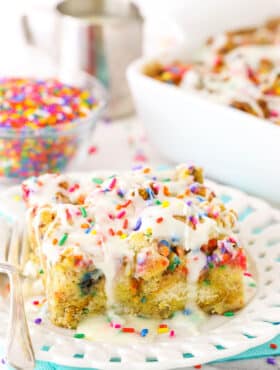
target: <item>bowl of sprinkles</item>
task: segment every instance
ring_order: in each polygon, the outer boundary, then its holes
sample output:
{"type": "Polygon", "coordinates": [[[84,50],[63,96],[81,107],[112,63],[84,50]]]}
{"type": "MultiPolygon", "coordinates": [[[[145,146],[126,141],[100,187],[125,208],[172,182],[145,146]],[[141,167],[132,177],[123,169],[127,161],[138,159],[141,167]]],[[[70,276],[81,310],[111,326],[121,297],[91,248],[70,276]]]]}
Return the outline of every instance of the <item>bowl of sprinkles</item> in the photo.
{"type": "Polygon", "coordinates": [[[0,179],[17,181],[46,172],[61,172],[77,154],[81,146],[90,135],[106,104],[105,91],[95,78],[80,71],[78,83],[72,84],[66,83],[57,78],[9,77],[0,78],[0,179]]]}

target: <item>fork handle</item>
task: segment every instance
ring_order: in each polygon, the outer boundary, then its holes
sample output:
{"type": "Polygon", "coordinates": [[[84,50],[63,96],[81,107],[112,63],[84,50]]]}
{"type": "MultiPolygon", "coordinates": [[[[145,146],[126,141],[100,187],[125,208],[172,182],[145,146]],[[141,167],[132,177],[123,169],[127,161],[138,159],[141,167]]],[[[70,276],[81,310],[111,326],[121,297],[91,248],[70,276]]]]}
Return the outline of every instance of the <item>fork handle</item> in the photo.
{"type": "Polygon", "coordinates": [[[30,370],[35,368],[35,358],[25,314],[24,303],[21,286],[21,280],[17,268],[11,265],[3,263],[0,263],[0,271],[8,274],[10,285],[10,312],[8,333],[7,337],[6,360],[8,364],[16,369],[30,370]]]}

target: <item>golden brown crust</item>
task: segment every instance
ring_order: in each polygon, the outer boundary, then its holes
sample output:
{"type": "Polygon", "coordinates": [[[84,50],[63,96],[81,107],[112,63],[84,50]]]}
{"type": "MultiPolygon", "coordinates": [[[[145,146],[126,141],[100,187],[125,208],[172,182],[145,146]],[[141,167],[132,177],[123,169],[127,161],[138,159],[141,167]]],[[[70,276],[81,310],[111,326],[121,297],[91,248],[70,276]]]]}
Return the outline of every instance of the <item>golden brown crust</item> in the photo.
{"type": "Polygon", "coordinates": [[[197,304],[202,310],[208,313],[212,313],[223,314],[224,312],[237,310],[243,308],[245,303],[244,296],[243,271],[238,268],[229,266],[222,266],[207,270],[204,275],[202,275],[198,284],[197,304]]]}
{"type": "Polygon", "coordinates": [[[247,113],[249,113],[253,115],[258,116],[257,112],[255,111],[249,103],[235,100],[229,105],[232,107],[247,113]]]}

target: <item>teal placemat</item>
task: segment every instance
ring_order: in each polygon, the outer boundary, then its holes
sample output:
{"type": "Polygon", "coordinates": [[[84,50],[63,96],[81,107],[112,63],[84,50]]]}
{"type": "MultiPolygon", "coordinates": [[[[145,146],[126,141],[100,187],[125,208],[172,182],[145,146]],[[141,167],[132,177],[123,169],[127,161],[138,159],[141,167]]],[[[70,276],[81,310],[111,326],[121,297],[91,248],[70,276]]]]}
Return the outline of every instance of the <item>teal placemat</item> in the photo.
{"type": "MultiPolygon", "coordinates": [[[[234,356],[221,360],[216,362],[223,362],[252,359],[269,357],[276,356],[280,356],[280,335],[272,340],[264,344],[251,349],[244,352],[238,355],[234,356]],[[271,348],[271,344],[273,345],[274,348],[271,348]]],[[[40,361],[37,361],[36,370],[76,370],[78,369],[73,367],[67,366],[63,366],[52,363],[40,361]]],[[[100,370],[93,368],[83,368],[83,370],[100,370]]]]}
{"type": "Polygon", "coordinates": [[[234,356],[222,360],[216,361],[219,362],[232,361],[250,359],[262,358],[264,357],[279,356],[280,354],[280,335],[279,335],[272,340],[266,343],[248,350],[238,355],[234,356]],[[274,346],[277,348],[271,348],[271,343],[274,346]]]}

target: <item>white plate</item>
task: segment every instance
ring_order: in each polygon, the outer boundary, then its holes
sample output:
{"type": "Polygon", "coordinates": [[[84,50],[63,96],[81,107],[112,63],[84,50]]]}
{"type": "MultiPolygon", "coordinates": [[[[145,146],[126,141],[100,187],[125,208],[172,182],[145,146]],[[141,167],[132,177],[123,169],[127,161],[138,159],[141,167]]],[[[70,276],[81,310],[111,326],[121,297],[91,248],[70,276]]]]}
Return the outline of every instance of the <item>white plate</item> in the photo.
{"type": "MultiPolygon", "coordinates": [[[[163,83],[143,75],[143,67],[152,60],[144,58],[133,63],[128,69],[127,74],[137,111],[144,125],[151,141],[163,156],[177,163],[191,161],[204,167],[207,176],[214,179],[237,187],[280,205],[280,172],[276,170],[279,164],[280,154],[280,130],[279,126],[244,112],[210,101],[191,92],[184,91],[178,87],[163,83]]],[[[176,60],[189,60],[181,51],[165,54],[155,59],[164,63],[176,60]]]]}
{"type": "MultiPolygon", "coordinates": [[[[248,349],[264,343],[280,333],[280,290],[278,280],[280,273],[280,212],[271,208],[268,204],[258,199],[249,196],[237,190],[211,183],[217,194],[236,209],[240,215],[240,222],[238,230],[256,269],[257,291],[252,301],[242,310],[231,317],[209,317],[208,329],[196,335],[179,338],[166,338],[153,343],[133,343],[120,345],[107,343],[92,342],[82,339],[73,339],[73,331],[54,327],[45,318],[40,326],[33,324],[34,313],[29,322],[31,334],[37,360],[54,362],[58,364],[79,367],[92,367],[102,369],[112,369],[117,368],[125,370],[162,369],[180,368],[208,362],[234,355],[248,349]]],[[[24,207],[20,197],[20,189],[17,187],[0,194],[0,209],[1,215],[9,219],[22,218],[24,207]]],[[[7,321],[8,306],[6,301],[0,299],[0,319],[2,323],[7,321]]],[[[4,342],[6,328],[0,325],[0,342],[4,342]]],[[[1,228],[6,229],[5,224],[1,222],[1,228]]]]}

